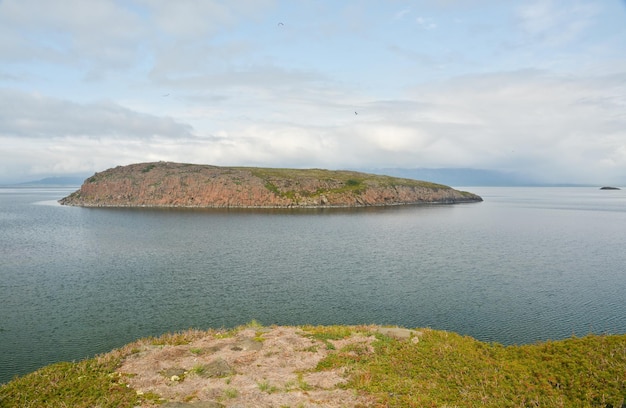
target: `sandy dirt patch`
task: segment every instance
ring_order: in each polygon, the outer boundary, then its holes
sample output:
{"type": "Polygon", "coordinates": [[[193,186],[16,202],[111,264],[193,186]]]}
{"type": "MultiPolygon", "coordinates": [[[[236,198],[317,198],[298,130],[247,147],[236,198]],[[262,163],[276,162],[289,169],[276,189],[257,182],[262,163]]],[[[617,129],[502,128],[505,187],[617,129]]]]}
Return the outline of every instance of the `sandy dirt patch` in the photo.
{"type": "MultiPolygon", "coordinates": [[[[153,346],[147,343],[137,347],[118,370],[128,384],[140,395],[156,394],[165,400],[161,407],[323,407],[365,407],[374,405],[373,400],[366,395],[360,395],[352,390],[341,389],[340,385],[346,382],[346,373],[341,370],[314,371],[317,364],[330,353],[352,344],[373,353],[371,343],[375,338],[363,331],[341,340],[318,340],[300,328],[279,326],[245,328],[232,332],[213,332],[184,345],[153,346]]],[[[146,401],[141,407],[151,407],[157,405],[146,401]]]]}

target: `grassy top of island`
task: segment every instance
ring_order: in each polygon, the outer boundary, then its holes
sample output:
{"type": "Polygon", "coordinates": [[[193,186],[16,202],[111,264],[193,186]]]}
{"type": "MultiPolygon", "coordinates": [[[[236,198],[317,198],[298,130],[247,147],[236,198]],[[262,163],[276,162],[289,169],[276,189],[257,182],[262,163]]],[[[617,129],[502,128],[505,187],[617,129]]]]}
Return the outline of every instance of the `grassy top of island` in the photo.
{"type": "Polygon", "coordinates": [[[341,170],[270,168],[254,167],[225,167],[195,164],[166,162],[153,162],[119,166],[97,173],[86,179],[79,190],[59,201],[63,204],[81,206],[119,206],[254,208],[341,207],[383,206],[408,204],[477,202],[483,200],[478,196],[468,192],[459,191],[447,186],[425,181],[341,170]]]}
{"type": "Polygon", "coordinates": [[[263,326],[253,321],[247,325],[232,329],[202,331],[192,330],[141,340],[109,353],[74,363],[65,362],[48,366],[0,386],[0,404],[3,408],[22,407],[142,407],[319,406],[447,407],[623,407],[626,394],[626,335],[590,335],[528,345],[503,346],[496,343],[486,343],[450,332],[427,329],[388,328],[379,326],[263,326]]]}

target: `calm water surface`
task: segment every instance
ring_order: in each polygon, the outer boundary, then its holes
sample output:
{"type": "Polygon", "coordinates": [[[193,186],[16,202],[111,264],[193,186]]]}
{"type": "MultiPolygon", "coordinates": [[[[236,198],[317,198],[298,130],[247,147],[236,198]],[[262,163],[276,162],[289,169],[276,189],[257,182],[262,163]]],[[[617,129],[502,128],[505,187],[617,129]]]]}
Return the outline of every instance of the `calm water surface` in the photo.
{"type": "Polygon", "coordinates": [[[55,202],[75,189],[0,188],[0,383],[53,362],[82,359],[120,346],[137,338],[190,328],[233,327],[255,319],[266,325],[337,324],[373,323],[449,330],[504,344],[525,343],[593,333],[626,333],[626,191],[601,191],[596,188],[474,188],[464,188],[483,196],[484,203],[449,206],[420,206],[343,210],[203,210],[93,209],[59,206],[55,202]]]}

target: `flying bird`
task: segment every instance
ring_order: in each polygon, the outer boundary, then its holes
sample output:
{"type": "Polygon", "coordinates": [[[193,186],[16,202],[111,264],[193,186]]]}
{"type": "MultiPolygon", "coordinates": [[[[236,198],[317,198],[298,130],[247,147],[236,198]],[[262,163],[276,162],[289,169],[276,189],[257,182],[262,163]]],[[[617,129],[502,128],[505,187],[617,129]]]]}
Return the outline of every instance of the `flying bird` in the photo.
{"type": "Polygon", "coordinates": [[[161,95],[164,97],[167,97],[171,94],[168,93],[166,94],[161,95]]]}
{"type": "Polygon", "coordinates": [[[358,112],[355,111],[354,114],[357,115],[358,115],[358,112]]]}
{"type": "Polygon", "coordinates": [[[280,26],[284,26],[284,23],[280,22],[276,25],[280,26]]]}

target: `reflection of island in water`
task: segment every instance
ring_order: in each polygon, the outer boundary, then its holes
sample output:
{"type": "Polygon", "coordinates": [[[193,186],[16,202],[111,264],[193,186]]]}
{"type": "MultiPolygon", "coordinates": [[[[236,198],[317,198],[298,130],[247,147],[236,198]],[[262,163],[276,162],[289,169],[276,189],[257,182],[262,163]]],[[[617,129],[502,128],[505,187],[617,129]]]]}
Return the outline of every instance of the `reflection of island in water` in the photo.
{"type": "Polygon", "coordinates": [[[96,174],[85,181],[79,190],[62,199],[60,203],[66,205],[96,207],[181,207],[234,208],[302,208],[383,206],[417,204],[445,204],[479,202],[483,199],[475,194],[456,190],[447,186],[423,181],[350,171],[335,171],[319,169],[289,169],[246,167],[224,167],[166,162],[155,162],[119,166],[96,174]]]}

